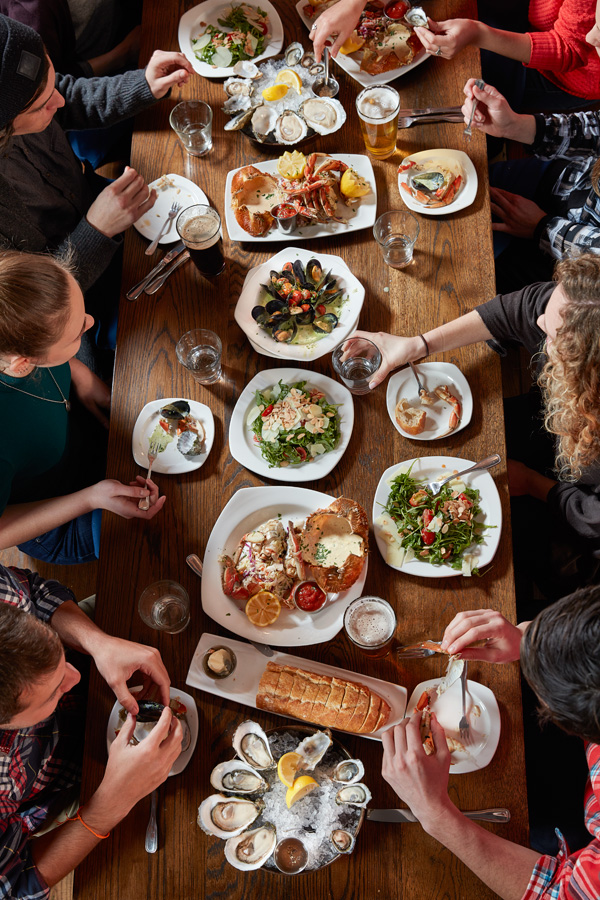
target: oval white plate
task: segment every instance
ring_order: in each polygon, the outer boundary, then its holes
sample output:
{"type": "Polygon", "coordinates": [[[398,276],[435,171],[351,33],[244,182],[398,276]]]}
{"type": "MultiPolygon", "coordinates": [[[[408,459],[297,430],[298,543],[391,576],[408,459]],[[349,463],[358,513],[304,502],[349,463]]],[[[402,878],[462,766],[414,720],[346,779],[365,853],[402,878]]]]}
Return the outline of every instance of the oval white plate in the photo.
{"type": "MultiPolygon", "coordinates": [[[[179,212],[188,207],[197,204],[211,205],[206,195],[196,184],[186,178],[176,174],[169,174],[160,177],[148,185],[157,190],[157,199],[153,207],[142,217],[135,222],[134,226],[139,233],[150,241],[155,239],[167,217],[173,203],[178,202],[181,207],[179,212]]],[[[180,239],[176,227],[176,217],[174,217],[165,233],[160,240],[160,246],[174,243],[180,239]]]]}
{"type": "Polygon", "coordinates": [[[429,159],[437,159],[441,160],[448,159],[458,161],[462,167],[464,175],[464,180],[459,189],[454,200],[446,206],[438,208],[428,208],[417,202],[405,191],[401,188],[401,184],[407,182],[409,172],[398,173],[398,188],[401,199],[410,210],[425,215],[438,216],[459,211],[471,205],[476,198],[478,186],[477,173],[473,164],[467,154],[459,150],[447,149],[431,149],[417,152],[403,160],[403,164],[412,160],[419,162],[429,159]]]}
{"type": "Polygon", "coordinates": [[[317,253],[300,248],[291,248],[281,251],[265,263],[249,271],[246,278],[234,312],[234,318],[258,352],[278,358],[303,361],[317,359],[331,352],[356,329],[365,296],[365,289],[341,258],[334,255],[317,253]],[[280,271],[285,263],[297,260],[305,264],[312,258],[318,259],[322,264],[324,270],[338,276],[339,286],[347,293],[348,298],[341,310],[339,323],[331,334],[324,335],[310,347],[296,344],[277,343],[266,330],[258,325],[252,316],[252,310],[258,303],[258,299],[262,293],[261,284],[267,281],[271,270],[280,271]]]}
{"type": "Polygon", "coordinates": [[[352,395],[344,386],[328,377],[305,369],[282,368],[260,371],[244,388],[233,411],[229,432],[229,445],[232,456],[245,467],[261,476],[279,481],[298,482],[316,481],[333,470],[346,450],[352,433],[354,418],[352,395]],[[330,403],[339,404],[340,432],[339,443],[335,449],[317,457],[312,461],[284,468],[270,467],[254,440],[254,433],[247,424],[246,417],[255,401],[255,391],[276,385],[280,380],[288,384],[304,380],[308,387],[314,387],[324,392],[330,403]]]}
{"type": "MultiPolygon", "coordinates": [[[[485,767],[490,763],[498,746],[501,729],[501,719],[497,702],[493,693],[488,687],[467,679],[467,716],[470,727],[470,739],[464,750],[454,752],[451,757],[451,774],[469,773],[485,767]],[[473,706],[479,707],[480,715],[473,715],[473,706]]],[[[440,724],[449,737],[461,740],[458,728],[458,724],[462,716],[461,684],[459,679],[437,698],[432,707],[440,724]]],[[[436,688],[442,679],[438,678],[422,682],[416,687],[408,701],[406,715],[410,716],[415,710],[417,702],[424,691],[436,688]]]]}
{"type": "MultiPolygon", "coordinates": [[[[437,400],[433,406],[420,406],[417,383],[410,366],[392,376],[388,382],[386,400],[388,413],[395,428],[405,438],[417,441],[427,441],[439,439],[448,435],[448,424],[452,406],[441,400],[437,400]],[[412,436],[401,429],[395,418],[395,408],[401,398],[407,399],[414,407],[425,410],[427,415],[425,429],[421,434],[412,436]]],[[[462,413],[459,425],[449,434],[454,434],[465,428],[471,420],[473,409],[473,397],[468,383],[462,372],[454,364],[441,362],[420,363],[415,366],[425,389],[431,391],[437,386],[446,384],[462,404],[462,413]]]]}
{"type": "MultiPolygon", "coordinates": [[[[157,458],[153,466],[153,472],[168,474],[179,474],[189,472],[200,468],[206,460],[212,447],[215,432],[213,415],[209,407],[197,401],[187,400],[190,406],[190,414],[199,420],[205,429],[205,450],[192,459],[187,458],[176,449],[176,437],[157,458]]],[[[148,460],[149,438],[160,419],[160,409],[168,404],[180,399],[185,399],[176,397],[152,401],[145,405],[139,415],[134,426],[132,437],[132,453],[137,464],[143,468],[148,468],[148,460]]]]}
{"type": "MultiPolygon", "coordinates": [[[[225,78],[233,76],[233,67],[217,67],[198,60],[193,51],[190,39],[197,37],[204,29],[199,23],[203,22],[225,31],[218,23],[218,19],[224,16],[231,7],[233,3],[226,0],[208,0],[187,11],[182,17],[179,23],[178,34],[178,40],[181,51],[199,74],[209,78],[225,78]]],[[[249,5],[259,6],[264,12],[268,12],[270,37],[266,43],[263,53],[250,61],[255,63],[279,53],[283,45],[284,32],[282,22],[274,6],[267,0],[260,0],[249,5]]]]}
{"type": "Polygon", "coordinates": [[[286,528],[288,520],[297,523],[318,509],[329,506],[335,497],[313,490],[279,485],[239,489],[225,506],[213,528],[205,550],[201,593],[203,610],[214,620],[232,632],[245,638],[274,646],[306,646],[331,640],[342,629],[344,612],[351,601],[361,596],[368,569],[368,556],[358,581],[348,590],[332,596],[321,612],[314,615],[295,609],[282,608],[281,614],[273,625],[262,627],[254,626],[244,612],[245,601],[238,601],[226,596],[222,590],[220,556],[233,553],[243,535],[270,519],[280,516],[286,528]]]}
{"type": "MultiPolygon", "coordinates": [[[[474,464],[471,460],[441,456],[432,456],[405,461],[389,467],[383,474],[376,489],[373,506],[373,528],[377,544],[382,557],[391,568],[407,574],[430,578],[460,576],[462,572],[445,565],[434,565],[423,560],[413,559],[399,567],[387,562],[386,549],[388,545],[381,534],[382,528],[376,521],[383,512],[390,493],[390,483],[395,476],[408,469],[414,463],[410,476],[428,481],[439,480],[438,476],[445,472],[449,475],[453,472],[465,469],[474,464]]],[[[484,543],[473,545],[468,554],[474,557],[474,565],[480,568],[492,561],[498,547],[502,528],[502,510],[499,494],[493,478],[488,471],[480,470],[464,476],[465,483],[468,487],[479,490],[482,513],[478,520],[493,527],[483,531],[484,543]]]]}
{"type": "MultiPolygon", "coordinates": [[[[171,699],[176,698],[182,702],[187,708],[186,718],[190,731],[191,738],[189,747],[178,756],[168,776],[179,775],[187,766],[195,750],[198,734],[198,713],[194,698],[185,691],[171,687],[170,692],[171,699]]],[[[123,726],[119,718],[119,712],[122,707],[120,703],[116,701],[110,713],[107,725],[107,752],[116,737],[115,731],[123,726]]],[[[140,690],[140,685],[130,689],[134,693],[140,690]]]]}

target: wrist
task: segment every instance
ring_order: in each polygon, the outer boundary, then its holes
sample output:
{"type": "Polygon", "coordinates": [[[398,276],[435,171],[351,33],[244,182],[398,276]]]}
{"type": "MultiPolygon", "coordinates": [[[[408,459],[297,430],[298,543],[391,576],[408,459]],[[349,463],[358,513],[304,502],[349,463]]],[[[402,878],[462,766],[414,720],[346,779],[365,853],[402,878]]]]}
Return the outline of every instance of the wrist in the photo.
{"type": "Polygon", "coordinates": [[[427,357],[431,351],[428,340],[425,335],[418,334],[409,339],[411,342],[407,359],[412,362],[427,357]]]}
{"type": "Polygon", "coordinates": [[[529,114],[515,114],[511,123],[505,131],[505,138],[530,145],[534,143],[536,132],[536,120],[534,116],[529,114]]]}
{"type": "Polygon", "coordinates": [[[128,815],[135,805],[136,801],[127,798],[121,786],[116,788],[112,787],[109,779],[105,776],[92,797],[80,807],[80,812],[87,824],[103,833],[113,829],[128,815]]]}
{"type": "Polygon", "coordinates": [[[415,813],[424,831],[444,844],[444,837],[448,834],[453,819],[457,817],[461,817],[461,814],[450,800],[446,793],[444,796],[430,804],[423,811],[415,813]]]}

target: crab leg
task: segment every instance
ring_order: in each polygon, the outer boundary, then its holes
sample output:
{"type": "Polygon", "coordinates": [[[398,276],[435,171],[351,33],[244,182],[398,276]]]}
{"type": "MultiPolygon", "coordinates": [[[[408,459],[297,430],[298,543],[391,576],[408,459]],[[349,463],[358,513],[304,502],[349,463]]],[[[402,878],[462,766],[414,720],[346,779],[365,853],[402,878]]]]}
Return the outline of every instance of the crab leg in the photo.
{"type": "Polygon", "coordinates": [[[460,422],[462,411],[462,407],[461,403],[457,397],[451,393],[447,385],[440,385],[434,389],[434,393],[442,400],[452,406],[452,410],[448,425],[450,431],[454,431],[460,422]]]}

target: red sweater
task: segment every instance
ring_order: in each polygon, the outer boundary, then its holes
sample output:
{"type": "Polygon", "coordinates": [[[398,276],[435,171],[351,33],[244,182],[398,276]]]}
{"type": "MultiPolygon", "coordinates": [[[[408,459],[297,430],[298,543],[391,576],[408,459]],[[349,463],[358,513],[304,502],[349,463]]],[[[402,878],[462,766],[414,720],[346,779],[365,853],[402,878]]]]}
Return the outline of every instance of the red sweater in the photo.
{"type": "Polygon", "coordinates": [[[532,45],[531,59],[527,66],[539,70],[547,79],[567,93],[586,99],[600,99],[600,58],[594,48],[586,43],[585,37],[595,23],[596,0],[530,0],[528,15],[529,21],[534,31],[528,32],[532,45]]]}

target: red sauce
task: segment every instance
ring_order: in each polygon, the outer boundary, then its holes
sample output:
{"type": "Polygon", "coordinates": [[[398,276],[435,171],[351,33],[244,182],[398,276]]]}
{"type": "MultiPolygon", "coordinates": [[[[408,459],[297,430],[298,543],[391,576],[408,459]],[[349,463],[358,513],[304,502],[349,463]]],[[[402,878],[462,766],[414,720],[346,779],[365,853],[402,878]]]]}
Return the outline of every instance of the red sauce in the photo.
{"type": "Polygon", "coordinates": [[[388,17],[394,19],[400,19],[405,15],[409,8],[409,4],[400,0],[385,7],[385,12],[388,17]]]}
{"type": "Polygon", "coordinates": [[[297,607],[304,611],[310,612],[319,610],[323,606],[326,601],[326,595],[322,589],[314,582],[306,582],[298,586],[294,595],[294,599],[297,607]]]}
{"type": "Polygon", "coordinates": [[[293,216],[297,213],[294,207],[288,204],[282,204],[272,209],[272,214],[277,218],[288,218],[293,216]]]}

